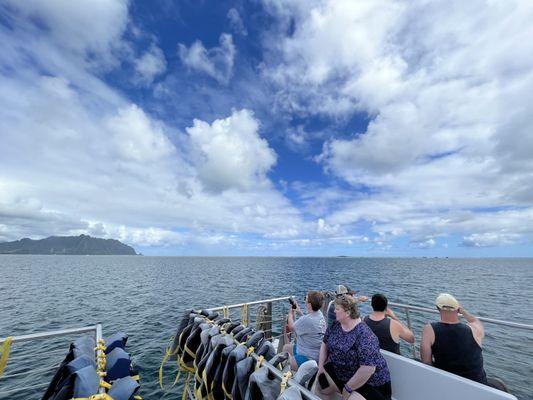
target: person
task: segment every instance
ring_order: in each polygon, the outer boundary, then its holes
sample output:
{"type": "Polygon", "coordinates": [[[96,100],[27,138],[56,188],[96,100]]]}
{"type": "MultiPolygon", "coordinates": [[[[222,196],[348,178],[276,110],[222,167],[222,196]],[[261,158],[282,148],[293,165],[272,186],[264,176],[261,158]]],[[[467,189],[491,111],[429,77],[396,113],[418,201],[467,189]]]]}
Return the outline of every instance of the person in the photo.
{"type": "Polygon", "coordinates": [[[326,331],[320,350],[317,378],[317,394],[323,399],[329,399],[342,394],[343,399],[358,400],[391,400],[391,384],[390,373],[386,361],[380,352],[378,339],[366,324],[362,322],[357,302],[352,296],[343,295],[335,298],[335,307],[336,321],[326,331]]]}
{"type": "Polygon", "coordinates": [[[307,314],[303,314],[297,302],[295,302],[296,308],[290,308],[289,310],[287,326],[289,331],[295,332],[296,336],[296,340],[295,344],[287,343],[282,350],[289,352],[292,370],[297,370],[300,365],[311,359],[318,362],[319,356],[319,351],[326,328],[326,322],[321,310],[324,299],[322,292],[310,290],[304,298],[307,314]],[[295,312],[302,316],[295,321],[295,312]]]}
{"type": "Polygon", "coordinates": [[[380,344],[380,348],[400,355],[400,338],[410,343],[414,343],[415,339],[413,332],[401,323],[393,312],[388,306],[388,300],[386,296],[382,294],[373,294],[371,301],[373,312],[365,317],[364,321],[378,338],[380,344]]]}
{"type": "Polygon", "coordinates": [[[421,358],[424,363],[481,383],[487,384],[487,378],[483,367],[482,342],[484,335],[484,329],[480,320],[471,314],[461,306],[454,296],[445,293],[439,295],[436,299],[436,306],[440,315],[440,321],[427,324],[423,330],[420,349],[421,358]],[[459,321],[459,313],[467,320],[466,324],[459,321]]]}
{"type": "MultiPolygon", "coordinates": [[[[334,292],[336,298],[345,295],[354,296],[355,299],[360,302],[368,301],[368,296],[361,296],[355,297],[356,291],[352,290],[348,285],[337,285],[337,286],[334,292]]],[[[328,306],[327,315],[327,319],[328,327],[331,327],[333,323],[336,319],[335,314],[335,305],[333,299],[328,306]]]]}

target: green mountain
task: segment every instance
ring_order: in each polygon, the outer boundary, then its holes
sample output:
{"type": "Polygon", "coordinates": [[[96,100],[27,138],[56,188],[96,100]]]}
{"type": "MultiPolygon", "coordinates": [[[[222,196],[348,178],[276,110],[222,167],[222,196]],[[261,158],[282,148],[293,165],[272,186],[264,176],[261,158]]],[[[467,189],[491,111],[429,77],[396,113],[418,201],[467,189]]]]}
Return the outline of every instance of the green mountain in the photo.
{"type": "Polygon", "coordinates": [[[135,249],[116,240],[96,238],[86,235],[78,236],[53,236],[39,240],[34,240],[26,238],[17,241],[0,243],[0,254],[50,254],[73,255],[136,255],[135,249]]]}

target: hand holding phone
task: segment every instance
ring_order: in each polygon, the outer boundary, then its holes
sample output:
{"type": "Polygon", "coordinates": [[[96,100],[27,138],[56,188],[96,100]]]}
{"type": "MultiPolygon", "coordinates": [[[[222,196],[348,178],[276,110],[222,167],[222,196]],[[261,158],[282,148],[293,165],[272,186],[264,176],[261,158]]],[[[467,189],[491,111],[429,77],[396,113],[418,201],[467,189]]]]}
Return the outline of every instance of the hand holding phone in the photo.
{"type": "Polygon", "coordinates": [[[295,300],[293,296],[291,296],[290,298],[289,296],[289,301],[292,307],[292,309],[296,309],[297,307],[295,300]]]}

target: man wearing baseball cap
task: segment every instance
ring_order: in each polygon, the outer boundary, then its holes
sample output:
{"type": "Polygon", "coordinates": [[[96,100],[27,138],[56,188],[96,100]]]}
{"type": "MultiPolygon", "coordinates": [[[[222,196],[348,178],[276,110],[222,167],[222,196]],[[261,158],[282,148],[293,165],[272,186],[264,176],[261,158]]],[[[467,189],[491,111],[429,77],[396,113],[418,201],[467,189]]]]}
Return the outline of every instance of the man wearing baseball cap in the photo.
{"type": "MultiPolygon", "coordinates": [[[[336,286],[334,293],[336,298],[344,295],[348,295],[352,296],[359,302],[369,301],[367,296],[363,296],[355,297],[356,291],[352,290],[348,285],[343,285],[341,284],[336,286]]],[[[331,327],[333,323],[336,319],[335,312],[335,305],[333,299],[328,306],[327,317],[327,321],[328,327],[332,328],[331,327]]]]}
{"type": "Polygon", "coordinates": [[[487,378],[483,367],[482,342],[484,335],[484,329],[480,320],[465,310],[451,294],[443,293],[438,296],[435,303],[440,315],[440,321],[427,324],[423,330],[420,349],[421,359],[425,363],[447,371],[481,383],[487,384],[487,378]],[[459,313],[465,318],[467,323],[462,323],[459,319],[459,313]]]}

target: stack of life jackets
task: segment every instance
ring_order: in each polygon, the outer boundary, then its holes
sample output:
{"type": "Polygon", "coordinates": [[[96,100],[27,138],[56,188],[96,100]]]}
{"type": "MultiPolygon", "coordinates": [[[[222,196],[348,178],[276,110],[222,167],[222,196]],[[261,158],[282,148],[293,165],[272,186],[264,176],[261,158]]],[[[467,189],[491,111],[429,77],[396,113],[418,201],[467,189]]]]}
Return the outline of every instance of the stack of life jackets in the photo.
{"type": "Polygon", "coordinates": [[[133,367],[130,356],[125,350],[128,336],[120,331],[100,343],[96,343],[94,337],[90,335],[82,336],[70,345],[70,350],[60,365],[41,400],[57,400],[86,399],[98,394],[100,388],[104,386],[106,393],[105,400],[141,400],[139,393],[140,389],[138,373],[133,367]],[[101,350],[101,356],[97,358],[97,350],[101,350]]]}

